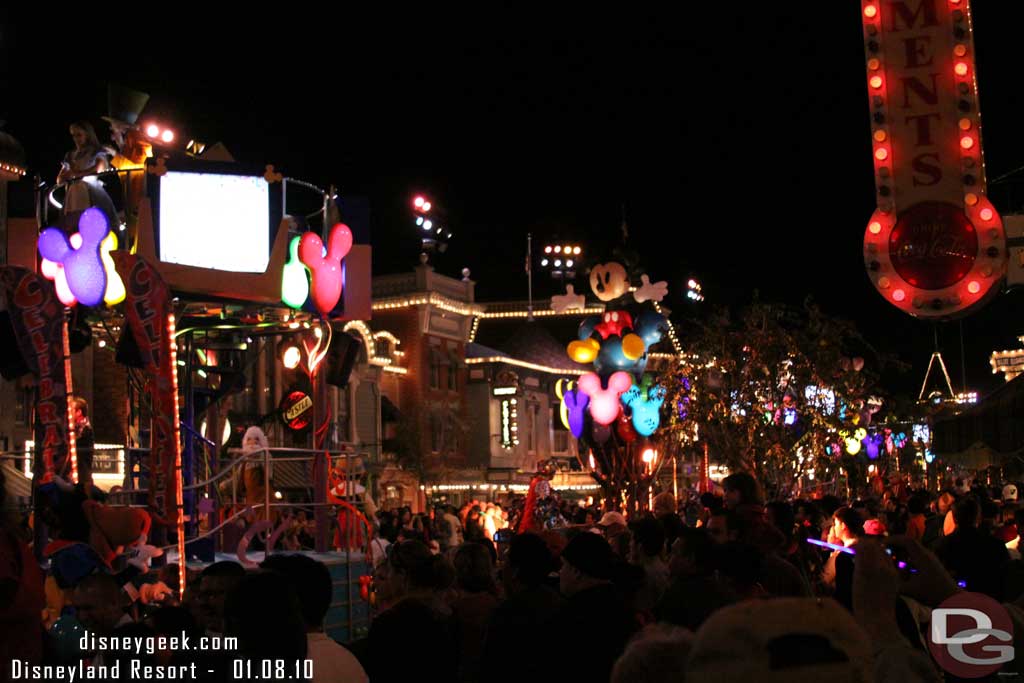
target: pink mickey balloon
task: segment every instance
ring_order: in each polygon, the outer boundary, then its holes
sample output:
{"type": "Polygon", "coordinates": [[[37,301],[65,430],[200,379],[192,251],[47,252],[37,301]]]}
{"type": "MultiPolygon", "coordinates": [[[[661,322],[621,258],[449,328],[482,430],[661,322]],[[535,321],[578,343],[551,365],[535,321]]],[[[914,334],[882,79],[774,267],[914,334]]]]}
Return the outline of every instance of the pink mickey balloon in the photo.
{"type": "Polygon", "coordinates": [[[307,232],[301,238],[298,251],[299,259],[310,272],[311,281],[310,294],[316,309],[323,315],[328,315],[335,307],[340,299],[343,288],[342,267],[342,260],[350,251],[353,241],[351,230],[346,225],[339,223],[334,226],[330,232],[326,253],[321,239],[315,232],[307,232]]]}

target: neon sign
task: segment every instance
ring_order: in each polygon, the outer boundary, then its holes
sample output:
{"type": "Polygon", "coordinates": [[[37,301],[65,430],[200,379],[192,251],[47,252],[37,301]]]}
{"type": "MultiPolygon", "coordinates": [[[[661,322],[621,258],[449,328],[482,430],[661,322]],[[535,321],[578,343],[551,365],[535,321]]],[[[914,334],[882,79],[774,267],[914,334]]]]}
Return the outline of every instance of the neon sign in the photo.
{"type": "Polygon", "coordinates": [[[997,292],[1007,266],[1006,238],[1002,219],[985,195],[986,190],[969,0],[883,3],[876,0],[862,0],[862,7],[877,205],[864,234],[864,259],[870,281],[886,300],[912,316],[933,319],[953,318],[977,307],[997,292]]]}

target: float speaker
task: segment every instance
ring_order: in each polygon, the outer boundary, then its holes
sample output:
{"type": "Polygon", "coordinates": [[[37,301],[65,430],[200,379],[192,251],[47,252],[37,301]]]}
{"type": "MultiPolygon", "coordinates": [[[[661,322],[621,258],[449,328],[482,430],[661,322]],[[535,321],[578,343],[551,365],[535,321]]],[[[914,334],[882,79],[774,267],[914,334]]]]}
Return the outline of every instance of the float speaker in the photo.
{"type": "Polygon", "coordinates": [[[350,334],[342,332],[335,332],[325,362],[326,382],[331,385],[342,387],[346,386],[356,361],[360,353],[361,343],[350,334]]]}

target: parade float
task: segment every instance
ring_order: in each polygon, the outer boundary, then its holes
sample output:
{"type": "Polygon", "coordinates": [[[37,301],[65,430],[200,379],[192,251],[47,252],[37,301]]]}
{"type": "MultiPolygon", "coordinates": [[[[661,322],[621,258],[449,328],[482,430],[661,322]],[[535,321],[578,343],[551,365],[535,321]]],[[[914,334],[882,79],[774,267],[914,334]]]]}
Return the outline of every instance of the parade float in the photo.
{"type": "MultiPolygon", "coordinates": [[[[336,193],[286,176],[268,165],[259,169],[234,162],[219,145],[206,157],[200,144],[174,145],[176,136],[140,120],[137,110],[110,112],[118,145],[111,170],[97,176],[37,185],[38,260],[0,269],[13,331],[25,370],[35,376],[34,436],[30,457],[37,522],[52,520],[51,533],[60,533],[62,517],[79,515],[73,496],[91,497],[87,485],[79,485],[74,418],[69,401],[74,392],[71,368],[72,338],[83,333],[115,359],[127,382],[126,406],[108,405],[97,395],[97,409],[126,413],[119,471],[126,475],[122,486],[105,501],[104,512],[130,511],[145,528],[145,538],[119,540],[154,544],[179,565],[178,594],[185,592],[187,562],[212,562],[217,552],[227,552],[249,566],[246,549],[257,535],[268,553],[289,521],[266,485],[262,501],[227,499],[224,488],[250,461],[263,459],[270,470],[271,450],[280,451],[305,472],[311,494],[317,552],[328,550],[332,508],[343,510],[341,536],[361,541],[328,563],[349,588],[346,627],[350,638],[359,589],[355,577],[369,572],[363,564],[370,526],[360,511],[356,460],[350,448],[326,447],[331,405],[327,392],[328,375],[350,369],[357,342],[342,329],[346,322],[370,318],[370,250],[367,224],[351,228],[342,220],[345,204],[336,193]],[[260,411],[296,433],[290,449],[268,449],[228,462],[220,461],[221,444],[206,436],[230,433],[222,400],[238,392],[255,391],[259,408],[272,401],[267,375],[281,375],[279,349],[300,348],[296,365],[306,378],[300,392],[285,391],[280,405],[260,411]],[[71,209],[71,201],[77,184],[88,184],[90,195],[109,190],[114,200],[71,209]],[[245,526],[241,539],[223,532],[245,526]],[[295,211],[313,202],[320,211],[295,211]]],[[[47,525],[37,523],[37,548],[46,545],[47,525]]]]}

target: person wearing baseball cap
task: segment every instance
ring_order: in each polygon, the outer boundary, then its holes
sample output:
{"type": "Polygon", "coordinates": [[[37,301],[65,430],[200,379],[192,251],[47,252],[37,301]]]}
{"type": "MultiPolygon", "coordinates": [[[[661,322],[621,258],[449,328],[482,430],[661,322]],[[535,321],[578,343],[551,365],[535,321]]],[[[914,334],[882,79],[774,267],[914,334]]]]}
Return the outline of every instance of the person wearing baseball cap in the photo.
{"type": "Polygon", "coordinates": [[[1002,490],[1002,499],[1004,503],[1009,502],[1018,502],[1018,490],[1016,485],[1012,483],[1007,483],[1002,490]]]}
{"type": "Polygon", "coordinates": [[[620,512],[616,511],[608,511],[602,516],[597,525],[610,545],[614,553],[623,559],[628,555],[629,547],[629,542],[628,525],[624,515],[620,512]]]}
{"type": "Polygon", "coordinates": [[[566,652],[580,653],[580,657],[559,657],[550,680],[608,681],[616,659],[621,655],[629,638],[638,627],[623,597],[611,581],[617,560],[605,538],[589,533],[580,533],[572,538],[561,553],[562,566],[559,575],[560,590],[567,600],[556,632],[562,634],[560,644],[566,652]]]}

